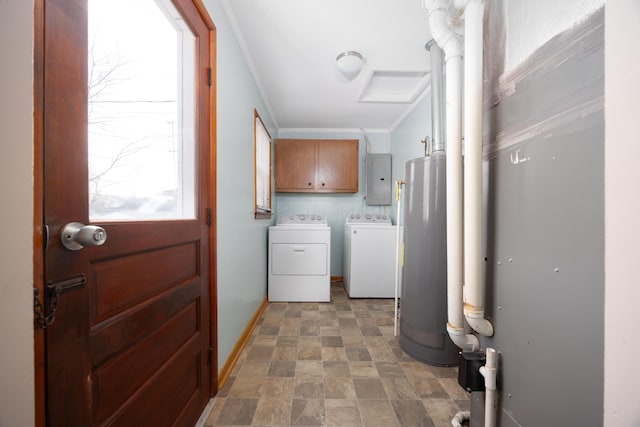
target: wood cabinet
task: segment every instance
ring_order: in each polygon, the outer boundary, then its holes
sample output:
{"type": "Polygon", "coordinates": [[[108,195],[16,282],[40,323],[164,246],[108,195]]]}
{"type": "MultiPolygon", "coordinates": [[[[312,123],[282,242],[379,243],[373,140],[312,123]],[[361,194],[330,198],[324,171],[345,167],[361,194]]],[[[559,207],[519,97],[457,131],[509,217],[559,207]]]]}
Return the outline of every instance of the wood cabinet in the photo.
{"type": "Polygon", "coordinates": [[[275,139],[275,178],[276,192],[323,192],[354,193],[358,192],[358,139],[341,140],[275,139]]]}

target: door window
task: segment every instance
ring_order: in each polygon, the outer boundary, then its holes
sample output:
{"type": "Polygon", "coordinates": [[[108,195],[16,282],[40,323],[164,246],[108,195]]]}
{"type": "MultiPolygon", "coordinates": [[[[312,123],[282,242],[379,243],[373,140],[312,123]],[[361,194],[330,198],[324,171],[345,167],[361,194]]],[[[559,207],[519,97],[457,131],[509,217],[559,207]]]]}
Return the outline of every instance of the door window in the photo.
{"type": "Polygon", "coordinates": [[[90,221],[109,220],[115,221],[195,218],[195,38],[170,0],[89,0],[88,79],[89,207],[90,221]]]}

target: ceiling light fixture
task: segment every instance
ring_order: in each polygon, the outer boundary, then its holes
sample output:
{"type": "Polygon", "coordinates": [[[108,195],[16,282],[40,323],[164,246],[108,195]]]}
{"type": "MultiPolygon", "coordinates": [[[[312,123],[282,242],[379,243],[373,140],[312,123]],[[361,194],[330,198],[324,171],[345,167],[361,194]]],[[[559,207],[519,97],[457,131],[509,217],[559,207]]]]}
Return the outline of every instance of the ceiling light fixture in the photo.
{"type": "Polygon", "coordinates": [[[336,66],[340,72],[344,75],[349,79],[355,78],[360,72],[363,66],[363,57],[359,52],[355,51],[346,51],[339,54],[336,59],[336,66]]]}

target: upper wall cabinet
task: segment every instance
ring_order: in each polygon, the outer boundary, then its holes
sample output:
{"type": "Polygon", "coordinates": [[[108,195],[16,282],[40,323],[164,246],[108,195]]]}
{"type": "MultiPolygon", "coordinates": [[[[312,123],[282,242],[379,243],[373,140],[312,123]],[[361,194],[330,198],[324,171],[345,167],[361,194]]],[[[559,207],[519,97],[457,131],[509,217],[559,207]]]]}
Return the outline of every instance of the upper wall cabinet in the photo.
{"type": "Polygon", "coordinates": [[[358,192],[358,139],[341,140],[275,139],[275,182],[276,192],[323,192],[354,193],[358,192]]]}

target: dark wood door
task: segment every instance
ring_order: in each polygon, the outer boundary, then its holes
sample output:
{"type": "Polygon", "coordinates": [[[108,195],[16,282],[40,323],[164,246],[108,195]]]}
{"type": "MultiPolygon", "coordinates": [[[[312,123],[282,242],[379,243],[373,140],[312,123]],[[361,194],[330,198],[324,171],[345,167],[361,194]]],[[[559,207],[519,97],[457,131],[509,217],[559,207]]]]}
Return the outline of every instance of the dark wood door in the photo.
{"type": "MultiPolygon", "coordinates": [[[[45,285],[87,282],[58,295],[55,323],[46,330],[46,418],[48,426],[193,426],[210,397],[212,372],[210,358],[213,345],[210,338],[211,312],[210,229],[210,142],[211,138],[210,37],[212,26],[201,15],[202,9],[192,0],[174,0],[175,8],[183,17],[194,37],[195,54],[190,56],[194,62],[195,89],[192,101],[195,126],[193,214],[177,219],[100,220],[97,224],[106,229],[107,239],[104,245],[70,251],[60,243],[63,225],[73,222],[91,224],[89,213],[88,128],[88,81],[87,0],[45,0],[43,60],[44,218],[50,235],[45,253],[45,285]]],[[[140,21],[140,31],[145,32],[145,21],[140,21]]]]}

